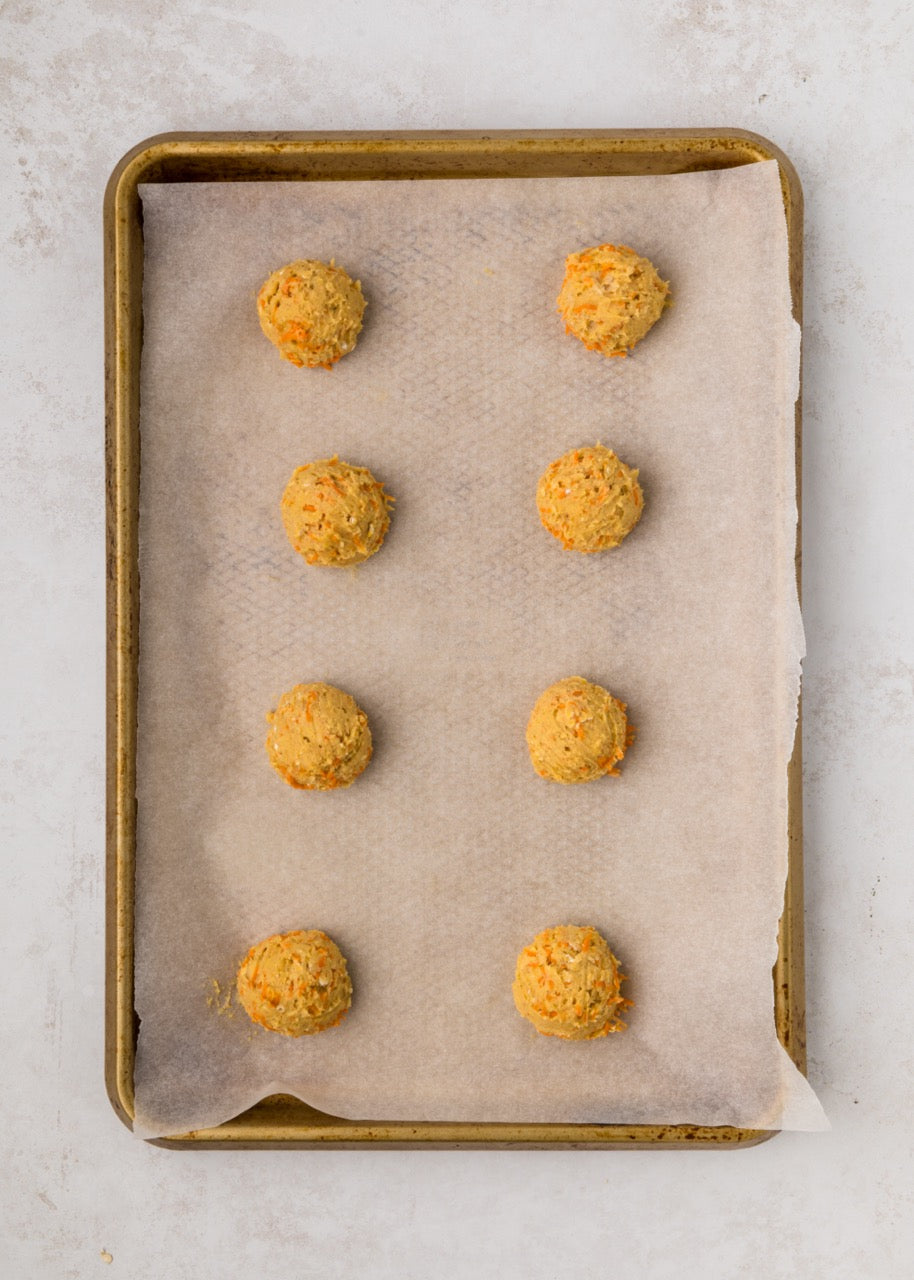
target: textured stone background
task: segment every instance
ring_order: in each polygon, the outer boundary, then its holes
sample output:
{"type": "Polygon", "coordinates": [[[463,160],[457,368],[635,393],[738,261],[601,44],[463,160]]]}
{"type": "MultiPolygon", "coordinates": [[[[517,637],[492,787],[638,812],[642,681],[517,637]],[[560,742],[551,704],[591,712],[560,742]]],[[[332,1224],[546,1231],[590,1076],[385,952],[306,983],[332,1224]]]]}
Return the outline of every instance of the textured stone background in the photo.
{"type": "Polygon", "coordinates": [[[3,998],[4,1053],[3,1274],[45,1280],[107,1273],[129,1277],[202,1276],[549,1277],[582,1267],[619,1278],[910,1277],[912,1054],[911,838],[914,797],[909,775],[914,732],[914,540],[903,478],[914,462],[911,296],[912,13],[891,0],[813,0],[808,4],[553,2],[255,4],[8,0],[0,5],[3,445],[0,454],[2,688],[3,998]],[[101,196],[110,168],[135,141],[167,129],[742,126],[771,136],[797,163],[807,198],[804,487],[807,932],[810,1074],[835,1126],[828,1135],[781,1135],[762,1147],[734,1153],[172,1153],[139,1144],[112,1116],[102,1086],[103,912],[103,586],[101,196]]]}

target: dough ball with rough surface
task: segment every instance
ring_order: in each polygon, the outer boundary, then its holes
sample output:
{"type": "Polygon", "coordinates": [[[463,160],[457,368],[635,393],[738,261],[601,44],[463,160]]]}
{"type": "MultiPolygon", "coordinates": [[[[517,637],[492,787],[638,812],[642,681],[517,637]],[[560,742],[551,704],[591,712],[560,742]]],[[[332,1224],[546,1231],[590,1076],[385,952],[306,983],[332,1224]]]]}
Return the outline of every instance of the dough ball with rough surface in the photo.
{"type": "Polygon", "coordinates": [[[351,566],[367,560],[380,549],[390,524],[389,507],[394,500],[367,468],[350,465],[335,456],[305,464],[297,468],[286,485],[281,501],[281,513],[284,527],[291,545],[310,564],[329,566],[351,566]]]}
{"type": "Polygon", "coordinates": [[[618,766],[634,737],[634,730],[627,720],[625,704],[616,699],[604,688],[581,677],[570,677],[554,684],[544,691],[536,701],[527,726],[526,739],[534,769],[541,777],[565,784],[584,783],[607,775],[618,776],[618,766]]]}
{"type": "Polygon", "coordinates": [[[644,504],[643,493],[638,480],[639,471],[627,466],[610,449],[598,444],[572,450],[552,462],[540,478],[537,489],[537,506],[543,526],[560,541],[565,549],[592,553],[617,547],[640,520],[644,504]]]}
{"type": "Polygon", "coordinates": [[[271,1031],[294,1037],[316,1033],[337,1025],[351,1006],[352,988],[346,961],[334,942],[321,930],[297,931],[271,936],[252,947],[239,967],[236,984],[239,1001],[252,1020],[271,1031]]]}
{"type": "Polygon", "coordinates": [[[558,299],[558,310],[565,322],[566,332],[574,335],[590,350],[599,352],[605,356],[625,356],[648,332],[671,303],[669,284],[663,281],[650,261],[624,245],[601,244],[567,256],[565,275],[558,299]]]}
{"type": "Polygon", "coordinates": [[[329,368],[355,347],[366,305],[359,281],[354,281],[344,269],[331,262],[307,259],[296,261],[272,273],[258,292],[257,309],[263,333],[278,349],[283,358],[297,366],[329,368]]]}
{"type": "Polygon", "coordinates": [[[372,738],[366,715],[348,693],[322,682],[297,685],[282,695],[275,710],[267,713],[268,729],[266,748],[270,764],[291,787],[307,790],[328,790],[349,787],[368,765],[372,755],[372,738]]]}
{"type": "Polygon", "coordinates": [[[595,1039],[625,1029],[626,1024],[619,1015],[632,1003],[621,995],[621,983],[626,979],[606,940],[595,928],[569,925],[544,929],[518,956],[513,992],[516,1009],[543,1035],[575,1040],[595,1039]]]}

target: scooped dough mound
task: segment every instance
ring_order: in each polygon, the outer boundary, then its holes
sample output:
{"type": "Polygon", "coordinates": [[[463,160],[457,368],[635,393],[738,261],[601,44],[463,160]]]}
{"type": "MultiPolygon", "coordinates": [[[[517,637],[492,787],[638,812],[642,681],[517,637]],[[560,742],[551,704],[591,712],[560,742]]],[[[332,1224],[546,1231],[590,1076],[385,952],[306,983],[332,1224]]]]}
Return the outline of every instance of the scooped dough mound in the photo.
{"type": "Polygon", "coordinates": [[[275,710],[268,713],[266,718],[270,726],[266,740],[266,748],[271,765],[290,786],[306,790],[328,790],[347,787],[363,772],[372,757],[372,738],[366,715],[347,692],[323,683],[299,684],[282,695],[275,710]]]}
{"type": "Polygon", "coordinates": [[[652,264],[629,247],[604,244],[567,256],[564,280],[558,298],[558,309],[565,322],[566,332],[573,334],[589,349],[607,356],[625,356],[647,333],[670,303],[669,283],[663,281],[652,264]]]}
{"type": "Polygon", "coordinates": [[[643,509],[643,493],[638,481],[639,472],[623,463],[610,449],[598,445],[572,450],[550,464],[539,480],[537,491],[537,505],[542,523],[567,549],[590,553],[617,547],[640,520],[643,509]]]}
{"type": "Polygon", "coordinates": [[[618,1015],[632,1003],[621,995],[620,989],[624,976],[607,942],[594,928],[569,925],[544,929],[518,956],[513,992],[516,1008],[541,1034],[576,1040],[595,1039],[626,1028],[626,1024],[618,1015]]]}
{"type": "Polygon", "coordinates": [[[393,500],[367,468],[353,466],[334,457],[298,466],[288,483],[281,499],[281,514],[286,533],[293,547],[310,565],[350,566],[366,560],[380,549],[390,524],[388,509],[393,500]]]}
{"type": "Polygon", "coordinates": [[[252,947],[239,967],[236,985],[239,1001],[252,1020],[269,1030],[293,1037],[316,1033],[337,1025],[351,1006],[352,988],[345,959],[334,942],[320,929],[273,935],[252,947]]]}
{"type": "Polygon", "coordinates": [[[316,260],[298,260],[274,272],[258,292],[257,306],[261,327],[266,336],[278,349],[283,358],[298,366],[329,368],[344,355],[353,350],[360,332],[366,304],[360,285],[332,260],[329,264],[316,260]]]}
{"type": "Polygon", "coordinates": [[[604,688],[581,677],[570,677],[554,684],[544,691],[536,701],[527,726],[526,739],[534,769],[542,777],[566,784],[588,782],[607,774],[618,776],[618,766],[634,737],[634,730],[627,720],[625,704],[617,700],[604,688]]]}

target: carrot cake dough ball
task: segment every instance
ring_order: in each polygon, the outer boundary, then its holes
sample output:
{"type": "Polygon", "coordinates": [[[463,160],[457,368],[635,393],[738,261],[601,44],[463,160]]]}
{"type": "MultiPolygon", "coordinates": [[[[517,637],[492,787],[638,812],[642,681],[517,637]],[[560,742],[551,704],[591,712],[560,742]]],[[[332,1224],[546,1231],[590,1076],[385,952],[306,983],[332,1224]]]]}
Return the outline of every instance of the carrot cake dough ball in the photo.
{"type": "Polygon", "coordinates": [[[626,1028],[619,1014],[632,1003],[621,995],[620,988],[625,978],[607,942],[594,928],[569,925],[545,929],[518,956],[513,992],[516,1008],[541,1034],[576,1040],[595,1039],[626,1028]]]}
{"type": "Polygon", "coordinates": [[[567,256],[564,280],[558,298],[558,309],[565,322],[566,332],[573,334],[590,350],[598,351],[605,356],[625,356],[647,333],[670,303],[669,284],[661,279],[652,264],[629,247],[604,244],[567,256]]]}
{"type": "Polygon", "coordinates": [[[284,358],[297,366],[328,368],[355,347],[366,304],[360,285],[332,260],[329,264],[316,260],[298,260],[274,272],[260,289],[256,302],[262,330],[284,358]]]}
{"type": "Polygon", "coordinates": [[[542,523],[567,549],[590,553],[617,547],[640,520],[643,509],[643,493],[638,481],[639,472],[623,463],[610,449],[598,445],[572,450],[550,464],[539,480],[537,491],[537,505],[542,523]]]}
{"type": "Polygon", "coordinates": [[[526,739],[534,769],[542,777],[566,784],[588,782],[607,774],[618,776],[618,766],[634,737],[634,730],[627,720],[625,704],[617,700],[604,688],[581,677],[571,677],[555,683],[542,693],[535,704],[526,729],[526,739]]]}
{"type": "Polygon", "coordinates": [[[353,466],[334,457],[298,466],[288,483],[281,499],[281,514],[286,533],[293,547],[309,564],[350,566],[366,560],[380,549],[390,524],[388,509],[393,499],[367,468],[353,466]]]}
{"type": "Polygon", "coordinates": [[[372,738],[366,715],[347,692],[323,683],[299,684],[282,695],[275,710],[268,713],[266,718],[270,726],[266,740],[266,748],[270,763],[285,781],[294,788],[309,790],[326,790],[348,787],[365,769],[372,757],[372,738]]]}
{"type": "Polygon", "coordinates": [[[252,947],[239,967],[236,985],[239,1000],[251,1019],[268,1030],[295,1037],[316,1033],[337,1025],[351,1006],[352,988],[345,959],[334,942],[320,929],[273,935],[252,947]]]}

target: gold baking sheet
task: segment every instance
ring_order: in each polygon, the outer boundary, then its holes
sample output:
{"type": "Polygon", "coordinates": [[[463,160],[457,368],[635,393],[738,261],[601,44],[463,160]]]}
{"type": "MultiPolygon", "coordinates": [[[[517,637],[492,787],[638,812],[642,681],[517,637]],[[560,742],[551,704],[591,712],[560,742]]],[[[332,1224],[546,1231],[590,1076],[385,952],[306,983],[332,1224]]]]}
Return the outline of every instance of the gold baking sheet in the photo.
{"type": "MultiPolygon", "coordinates": [[[[113,1098],[127,1116],[132,1112],[133,1024],[132,944],[137,590],[136,585],[136,535],[139,338],[142,249],[136,182],[208,179],[436,176],[525,176],[679,172],[778,158],[790,233],[791,271],[795,309],[798,315],[798,268],[799,203],[792,172],[772,148],[748,135],[589,135],[420,136],[409,138],[172,139],[149,145],[125,160],[112,179],[106,211],[108,240],[109,455],[111,625],[110,788],[110,940],[109,1079],[113,1098]]],[[[742,1130],[668,1126],[361,1124],[324,1117],[292,1100],[261,1110],[263,1103],[241,1118],[194,1138],[220,1141],[363,1141],[588,1143],[671,1141],[746,1141],[763,1135],[742,1130]]],[[[776,1010],[781,1038],[802,1067],[799,1035],[797,944],[798,761],[795,757],[791,775],[791,865],[776,982],[776,1010]]]]}

